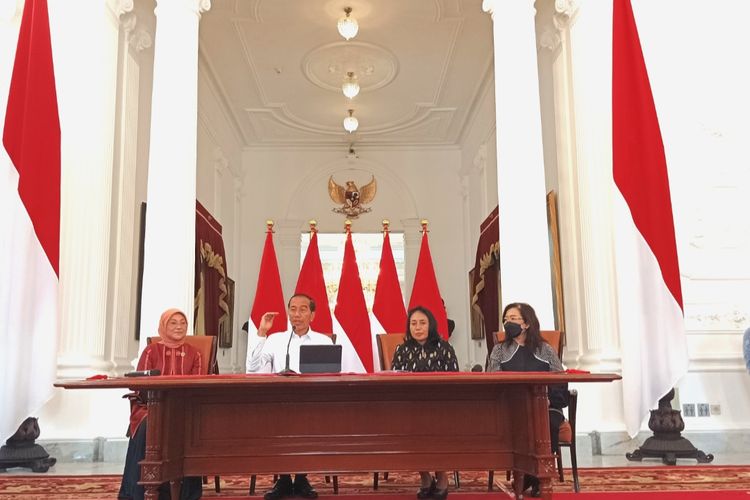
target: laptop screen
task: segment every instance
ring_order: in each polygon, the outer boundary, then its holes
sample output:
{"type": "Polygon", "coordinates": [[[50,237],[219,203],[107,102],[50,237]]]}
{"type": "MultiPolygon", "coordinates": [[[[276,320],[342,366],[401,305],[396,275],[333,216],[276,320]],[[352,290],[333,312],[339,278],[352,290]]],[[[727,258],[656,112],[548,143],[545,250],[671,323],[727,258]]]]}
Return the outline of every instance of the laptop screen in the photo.
{"type": "Polygon", "coordinates": [[[300,345],[300,360],[299,365],[300,373],[338,373],[341,371],[342,349],[342,345],[300,345]]]}

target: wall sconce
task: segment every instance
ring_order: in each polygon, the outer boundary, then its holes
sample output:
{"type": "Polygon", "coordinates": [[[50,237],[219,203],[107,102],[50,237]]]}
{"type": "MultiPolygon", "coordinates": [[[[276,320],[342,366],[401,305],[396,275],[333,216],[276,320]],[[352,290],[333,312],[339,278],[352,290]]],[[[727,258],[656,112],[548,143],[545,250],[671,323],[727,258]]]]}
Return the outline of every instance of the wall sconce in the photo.
{"type": "Polygon", "coordinates": [[[348,109],[348,115],[343,121],[343,127],[347,132],[352,133],[358,129],[358,119],[353,116],[354,109],[348,109]]]}
{"type": "Polygon", "coordinates": [[[344,10],[346,16],[339,19],[337,25],[338,31],[342,37],[348,40],[352,39],[357,35],[358,31],[358,22],[354,18],[350,16],[352,9],[351,7],[346,7],[344,10]]]}

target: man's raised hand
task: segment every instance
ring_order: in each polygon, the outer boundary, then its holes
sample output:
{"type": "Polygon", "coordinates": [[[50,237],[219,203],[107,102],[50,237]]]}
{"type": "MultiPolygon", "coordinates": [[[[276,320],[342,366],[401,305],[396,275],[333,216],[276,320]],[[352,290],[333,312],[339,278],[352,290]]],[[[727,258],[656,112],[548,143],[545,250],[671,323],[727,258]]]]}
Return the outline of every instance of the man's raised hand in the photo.
{"type": "Polygon", "coordinates": [[[272,326],[275,318],[280,312],[267,312],[263,314],[258,330],[258,336],[262,337],[266,337],[268,332],[272,326]]]}

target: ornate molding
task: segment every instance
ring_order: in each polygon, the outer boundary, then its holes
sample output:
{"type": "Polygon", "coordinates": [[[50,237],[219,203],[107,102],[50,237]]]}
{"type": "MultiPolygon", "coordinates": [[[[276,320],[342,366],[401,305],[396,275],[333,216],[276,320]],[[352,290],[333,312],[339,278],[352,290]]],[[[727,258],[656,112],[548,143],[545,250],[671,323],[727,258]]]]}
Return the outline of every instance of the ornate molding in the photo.
{"type": "Polygon", "coordinates": [[[145,28],[141,28],[133,32],[129,38],[128,41],[133,48],[138,52],[151,48],[153,44],[153,37],[151,33],[145,28]]]}
{"type": "Polygon", "coordinates": [[[562,30],[568,28],[575,18],[578,12],[578,4],[577,0],[555,0],[554,7],[555,12],[553,15],[553,23],[558,30],[562,30]]]}
{"type": "Polygon", "coordinates": [[[229,169],[229,161],[221,147],[216,147],[213,152],[214,166],[215,170],[219,175],[223,175],[224,171],[229,169]]]}
{"type": "Polygon", "coordinates": [[[110,5],[114,13],[119,19],[121,29],[124,33],[126,42],[136,51],[140,52],[153,46],[153,34],[145,27],[141,27],[138,22],[138,15],[136,11],[133,0],[118,0],[114,6],[110,5]]]}
{"type": "Polygon", "coordinates": [[[133,12],[126,12],[119,16],[120,26],[121,30],[124,32],[126,41],[130,41],[131,38],[137,24],[137,15],[133,12]]]}
{"type": "Polygon", "coordinates": [[[553,52],[558,49],[562,41],[564,32],[569,29],[578,12],[578,5],[577,0],[555,0],[554,5],[554,10],[551,17],[552,23],[544,28],[539,37],[538,43],[539,47],[553,52]]]}
{"type": "Polygon", "coordinates": [[[182,8],[185,8],[199,16],[211,8],[211,0],[156,0],[156,7],[155,11],[158,12],[164,10],[170,10],[182,8]]]}
{"type": "Polygon", "coordinates": [[[482,10],[490,14],[490,16],[494,18],[494,13],[496,9],[497,3],[498,5],[498,0],[483,0],[482,3],[482,10]]]}
{"type": "Polygon", "coordinates": [[[111,9],[115,16],[119,18],[128,13],[132,13],[134,6],[134,0],[110,0],[108,3],[111,9]]]}
{"type": "Polygon", "coordinates": [[[372,43],[355,41],[341,42],[337,41],[313,49],[304,56],[302,63],[302,70],[304,77],[313,84],[323,89],[337,93],[341,93],[341,85],[348,72],[354,72],[362,92],[377,90],[388,85],[395,79],[399,72],[398,58],[387,48],[372,43]],[[354,48],[358,51],[356,60],[352,61],[351,52],[354,48]]]}
{"type": "Polygon", "coordinates": [[[463,174],[460,178],[460,190],[461,196],[463,201],[465,201],[469,198],[470,194],[470,185],[469,178],[463,174]]]}
{"type": "Polygon", "coordinates": [[[540,48],[546,49],[553,52],[560,46],[561,42],[560,30],[558,28],[546,27],[540,36],[538,44],[540,48]]]}
{"type": "Polygon", "coordinates": [[[197,4],[196,7],[196,11],[199,15],[210,10],[211,6],[211,0],[195,0],[197,4]]]}
{"type": "Polygon", "coordinates": [[[481,172],[485,170],[487,162],[487,146],[485,142],[483,142],[479,146],[475,155],[472,163],[474,168],[477,172],[481,172]]]}

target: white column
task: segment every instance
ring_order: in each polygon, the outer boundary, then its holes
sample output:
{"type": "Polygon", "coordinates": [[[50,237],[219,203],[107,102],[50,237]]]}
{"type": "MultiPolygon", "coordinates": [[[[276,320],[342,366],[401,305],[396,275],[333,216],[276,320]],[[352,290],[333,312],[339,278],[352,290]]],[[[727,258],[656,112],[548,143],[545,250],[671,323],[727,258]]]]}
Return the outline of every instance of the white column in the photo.
{"type": "Polygon", "coordinates": [[[132,290],[136,283],[135,269],[133,255],[139,251],[136,233],[135,202],[140,92],[140,76],[141,52],[152,46],[152,38],[148,31],[138,25],[138,19],[132,1],[124,4],[121,11],[116,11],[120,19],[120,30],[118,68],[117,116],[115,138],[114,176],[113,181],[112,235],[110,247],[109,286],[107,331],[108,335],[108,352],[116,373],[123,373],[132,369],[130,362],[132,357],[129,353],[135,327],[134,303],[132,290]]]}
{"type": "Polygon", "coordinates": [[[483,9],[492,13],[494,38],[495,97],[496,105],[498,190],[500,221],[500,267],[503,304],[517,301],[530,303],[535,309],[543,329],[551,329],[554,324],[546,207],[546,200],[535,24],[535,11],[532,0],[484,0],[483,9]]]}
{"type": "Polygon", "coordinates": [[[587,331],[585,341],[586,353],[582,358],[582,364],[586,369],[620,370],[620,359],[615,274],[612,199],[612,114],[601,110],[611,110],[611,23],[601,22],[612,18],[612,4],[607,2],[581,2],[580,12],[570,32],[573,87],[576,105],[575,111],[579,181],[580,213],[582,256],[587,268],[584,277],[587,331]],[[612,293],[600,293],[610,289],[612,293]]]}
{"type": "Polygon", "coordinates": [[[155,333],[161,312],[170,307],[181,308],[187,315],[192,330],[194,286],[196,174],[197,150],[197,101],[199,22],[201,13],[210,8],[210,0],[158,0],[155,12],[157,20],[155,43],[150,146],[146,219],[141,326],[141,346],[145,346],[145,338],[155,333]]]}
{"type": "Polygon", "coordinates": [[[243,286],[239,282],[242,278],[242,255],[241,251],[242,203],[243,180],[238,171],[232,182],[233,188],[232,199],[233,203],[232,232],[232,274],[235,278],[234,319],[234,339],[231,356],[231,366],[227,371],[233,373],[244,373],[246,354],[246,343],[247,335],[240,329],[247,319],[241,315],[239,311],[244,311],[243,304],[239,301],[248,299],[239,293],[243,286]]]}
{"type": "Polygon", "coordinates": [[[62,134],[61,155],[61,252],[60,267],[61,335],[58,354],[58,374],[61,378],[86,376],[93,371],[109,371],[113,365],[106,360],[105,351],[113,160],[118,22],[109,6],[100,0],[83,0],[74,2],[51,2],[49,6],[59,111],[62,134]]]}

